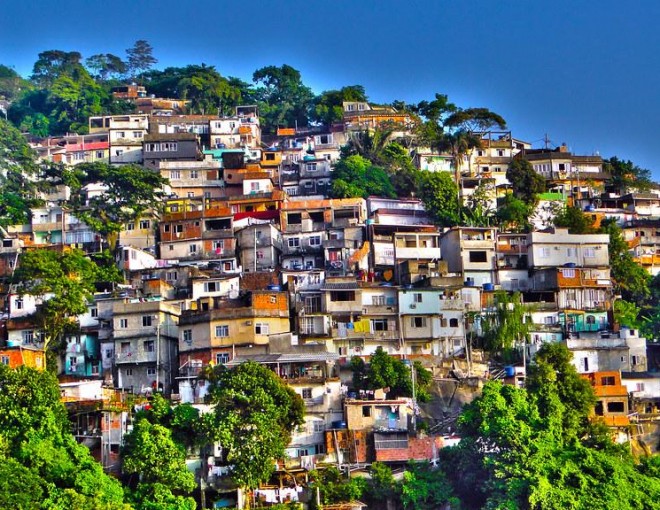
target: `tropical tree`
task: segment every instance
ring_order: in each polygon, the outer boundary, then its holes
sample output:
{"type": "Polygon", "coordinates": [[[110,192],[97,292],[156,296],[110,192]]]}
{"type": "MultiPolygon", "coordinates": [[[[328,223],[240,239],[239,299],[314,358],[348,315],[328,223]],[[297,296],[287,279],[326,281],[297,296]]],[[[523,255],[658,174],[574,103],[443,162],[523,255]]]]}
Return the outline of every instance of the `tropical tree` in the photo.
{"type": "Polygon", "coordinates": [[[570,234],[588,234],[595,233],[597,229],[594,227],[594,223],[579,207],[573,206],[567,206],[556,214],[553,220],[554,225],[557,227],[567,228],[570,234]]]}
{"type": "Polygon", "coordinates": [[[86,67],[91,70],[96,78],[104,82],[108,80],[111,77],[119,77],[123,75],[127,72],[127,64],[119,57],[113,54],[108,53],[104,54],[96,54],[87,58],[85,62],[86,67]]]}
{"type": "Polygon", "coordinates": [[[56,349],[60,344],[66,332],[77,330],[77,316],[86,312],[88,303],[92,301],[96,286],[108,277],[118,282],[119,272],[103,271],[80,250],[67,250],[62,252],[45,249],[25,251],[20,255],[18,267],[14,273],[13,280],[17,285],[19,293],[41,297],[43,301],[36,313],[36,324],[43,333],[44,350],[48,350],[51,346],[56,349]]]}
{"type": "Polygon", "coordinates": [[[186,467],[186,457],[184,448],[175,442],[169,429],[161,425],[151,423],[147,418],[141,417],[134,426],[132,432],[126,436],[122,458],[122,470],[125,475],[137,476],[137,480],[132,480],[130,485],[134,488],[133,498],[136,509],[174,508],[182,510],[194,510],[196,506],[195,500],[187,496],[196,486],[194,476],[186,467]]]}
{"type": "Polygon", "coordinates": [[[153,56],[153,47],[145,40],[137,40],[132,47],[126,50],[127,60],[127,72],[134,77],[140,76],[144,72],[148,70],[159,61],[153,56]]]}
{"type": "Polygon", "coordinates": [[[448,172],[435,172],[423,171],[419,173],[418,195],[424,204],[426,210],[439,226],[446,227],[454,226],[459,224],[461,212],[456,198],[458,195],[458,187],[448,172]]]}
{"type": "Polygon", "coordinates": [[[545,191],[545,179],[539,174],[534,169],[530,162],[524,159],[516,158],[510,163],[506,173],[507,180],[511,183],[514,197],[531,206],[535,205],[538,201],[538,194],[545,191]]]}
{"type": "Polygon", "coordinates": [[[614,156],[604,161],[603,167],[603,171],[609,175],[606,186],[612,191],[620,194],[624,194],[633,191],[641,192],[649,190],[653,184],[651,172],[647,169],[641,168],[629,160],[621,160],[614,156]]]}
{"type": "Polygon", "coordinates": [[[302,127],[308,125],[310,111],[314,97],[311,89],[303,84],[300,72],[287,64],[280,66],[269,66],[258,69],[253,74],[253,82],[257,85],[254,94],[257,100],[262,121],[262,129],[267,133],[274,133],[279,126],[291,127],[298,126],[302,127]]]}
{"type": "Polygon", "coordinates": [[[272,371],[266,367],[254,362],[245,362],[234,368],[230,369],[218,365],[210,375],[209,403],[214,406],[213,421],[216,436],[222,446],[227,452],[227,460],[232,466],[231,478],[237,486],[249,489],[253,489],[269,478],[274,469],[274,460],[282,458],[291,437],[291,431],[297,426],[303,423],[304,405],[301,397],[288,386],[272,371]]]}
{"type": "Polygon", "coordinates": [[[355,155],[342,158],[336,163],[333,173],[331,195],[335,198],[342,198],[359,197],[366,198],[371,195],[394,198],[396,195],[395,191],[386,171],[382,168],[373,165],[370,161],[363,157],[358,155],[355,155]]]}
{"type": "Polygon", "coordinates": [[[62,180],[72,189],[69,204],[75,216],[100,234],[105,236],[113,245],[116,234],[123,229],[124,224],[135,220],[148,211],[158,209],[164,186],[168,181],[158,173],[134,164],[115,166],[102,162],[84,163],[63,171],[62,180]],[[86,187],[92,184],[100,185],[105,189],[99,194],[88,199],[86,187]]]}
{"type": "Polygon", "coordinates": [[[511,194],[507,194],[499,205],[495,214],[495,217],[502,231],[526,232],[531,229],[530,217],[534,208],[511,194]]]}
{"type": "Polygon", "coordinates": [[[343,102],[366,102],[368,99],[364,87],[360,85],[344,86],[338,90],[332,90],[324,91],[313,100],[313,108],[310,114],[310,120],[314,123],[329,126],[335,123],[342,121],[344,113],[343,106],[343,102]]]}
{"type": "Polygon", "coordinates": [[[531,325],[531,321],[529,315],[531,311],[530,307],[523,304],[521,294],[517,292],[510,295],[505,291],[498,291],[493,296],[493,303],[488,308],[488,312],[481,316],[480,324],[485,348],[494,352],[503,352],[510,357],[514,348],[519,348],[527,343],[531,325]]]}
{"type": "Polygon", "coordinates": [[[203,64],[199,66],[188,66],[185,77],[178,82],[177,87],[180,92],[182,99],[187,99],[191,101],[190,112],[202,114],[231,114],[231,108],[236,106],[239,102],[241,97],[241,91],[218,73],[213,66],[207,66],[203,64]]]}
{"type": "Polygon", "coordinates": [[[29,82],[21,77],[13,68],[0,64],[0,97],[10,101],[14,99],[23,91],[27,90],[32,86],[29,82]]]}
{"type": "Polygon", "coordinates": [[[71,433],[66,409],[60,400],[60,391],[57,379],[51,373],[23,367],[14,370],[2,364],[0,371],[0,455],[3,468],[7,474],[0,486],[0,505],[4,508],[42,509],[101,508],[112,510],[129,509],[123,502],[123,491],[118,481],[105,474],[101,466],[91,456],[87,448],[77,443],[71,433]]]}

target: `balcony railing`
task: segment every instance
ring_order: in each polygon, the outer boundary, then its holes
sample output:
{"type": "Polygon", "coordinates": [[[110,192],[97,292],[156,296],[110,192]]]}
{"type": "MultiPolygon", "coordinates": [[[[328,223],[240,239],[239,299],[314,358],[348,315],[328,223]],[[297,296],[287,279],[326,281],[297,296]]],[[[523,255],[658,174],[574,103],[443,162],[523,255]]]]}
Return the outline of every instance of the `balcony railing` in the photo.
{"type": "MultiPolygon", "coordinates": [[[[407,430],[408,426],[407,420],[399,418],[397,419],[390,419],[385,418],[381,419],[376,419],[374,422],[374,428],[377,429],[400,430],[407,430]]],[[[407,441],[403,441],[406,445],[407,445],[407,441]]],[[[403,446],[404,448],[408,446],[403,446]]]]}
{"type": "Polygon", "coordinates": [[[139,363],[156,362],[157,358],[156,351],[146,351],[139,349],[128,351],[117,352],[115,356],[115,363],[139,363]]]}

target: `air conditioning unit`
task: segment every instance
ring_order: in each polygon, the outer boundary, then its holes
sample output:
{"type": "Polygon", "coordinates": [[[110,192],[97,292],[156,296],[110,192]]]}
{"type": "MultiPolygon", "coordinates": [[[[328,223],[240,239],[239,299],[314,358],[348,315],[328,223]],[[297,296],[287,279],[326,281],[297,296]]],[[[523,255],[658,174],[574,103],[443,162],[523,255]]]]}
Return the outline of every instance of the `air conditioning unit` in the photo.
{"type": "Polygon", "coordinates": [[[410,304],[410,309],[416,309],[416,304],[412,303],[414,304],[410,304]]]}
{"type": "Polygon", "coordinates": [[[250,326],[254,323],[250,320],[249,320],[245,322],[246,327],[247,326],[250,326]]]}

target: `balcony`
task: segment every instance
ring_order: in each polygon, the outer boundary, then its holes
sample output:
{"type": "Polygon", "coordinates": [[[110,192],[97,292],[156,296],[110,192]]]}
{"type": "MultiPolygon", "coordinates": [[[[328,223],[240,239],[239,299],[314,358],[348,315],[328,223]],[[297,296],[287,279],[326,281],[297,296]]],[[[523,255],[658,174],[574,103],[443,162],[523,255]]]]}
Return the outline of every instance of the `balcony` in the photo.
{"type": "Polygon", "coordinates": [[[360,332],[347,328],[344,336],[340,335],[339,328],[332,328],[331,332],[333,339],[364,339],[371,340],[394,341],[398,341],[400,337],[399,331],[384,331],[360,332]]]}
{"type": "Polygon", "coordinates": [[[229,238],[233,238],[233,229],[229,228],[230,229],[209,229],[202,232],[202,239],[214,239],[229,238]]]}
{"type": "Polygon", "coordinates": [[[292,247],[285,242],[282,247],[282,254],[290,256],[300,255],[298,256],[313,254],[318,254],[322,253],[323,249],[323,245],[310,245],[305,243],[301,243],[301,245],[292,247]]]}
{"type": "MultiPolygon", "coordinates": [[[[398,418],[398,419],[381,418],[374,420],[374,429],[397,430],[407,430],[408,426],[407,419],[398,418]]],[[[403,446],[398,446],[401,448],[407,448],[407,440],[401,442],[406,444],[403,446]]],[[[378,441],[376,441],[376,448],[378,448],[378,441]]]]}
{"type": "Polygon", "coordinates": [[[157,355],[156,351],[145,351],[141,349],[135,349],[133,350],[118,352],[115,355],[115,363],[119,364],[128,363],[155,363],[157,359],[157,355]]]}
{"type": "Polygon", "coordinates": [[[363,305],[363,315],[380,315],[397,314],[398,310],[396,303],[388,305],[363,305]]]}
{"type": "Polygon", "coordinates": [[[353,247],[353,241],[346,239],[328,239],[323,241],[323,247],[327,249],[341,249],[345,248],[348,249],[353,247]]]}
{"type": "Polygon", "coordinates": [[[63,226],[62,222],[45,222],[41,223],[32,223],[32,232],[39,232],[58,231],[62,230],[63,226]]]}

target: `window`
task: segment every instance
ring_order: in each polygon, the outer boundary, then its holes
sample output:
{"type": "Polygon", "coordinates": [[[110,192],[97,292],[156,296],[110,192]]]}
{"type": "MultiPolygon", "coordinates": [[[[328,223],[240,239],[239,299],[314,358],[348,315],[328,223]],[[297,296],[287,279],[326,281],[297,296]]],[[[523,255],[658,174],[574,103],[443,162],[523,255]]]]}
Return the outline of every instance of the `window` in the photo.
{"type": "Polygon", "coordinates": [[[156,374],[156,368],[154,367],[150,367],[148,368],[147,369],[147,376],[155,376],[156,374]]]}
{"type": "Polygon", "coordinates": [[[309,172],[313,172],[317,171],[317,164],[315,163],[309,163],[305,165],[305,170],[309,172]]]}
{"type": "Polygon", "coordinates": [[[152,326],[152,322],[153,320],[152,316],[148,316],[142,316],[142,323],[143,327],[148,327],[152,326]]]}
{"type": "Polygon", "coordinates": [[[215,336],[218,337],[228,337],[229,335],[229,330],[228,325],[219,325],[215,327],[215,336]]]}
{"type": "Polygon", "coordinates": [[[219,282],[204,282],[204,291],[207,292],[216,292],[220,290],[220,287],[219,282]]]}
{"type": "Polygon", "coordinates": [[[584,250],[584,254],[585,258],[595,258],[595,249],[593,248],[585,248],[584,250]]]}
{"type": "Polygon", "coordinates": [[[575,269],[563,269],[561,270],[563,278],[575,278],[575,269]]]}
{"type": "Polygon", "coordinates": [[[376,295],[372,296],[372,305],[375,306],[384,306],[386,303],[386,297],[383,295],[376,295]]]}
{"type": "Polygon", "coordinates": [[[119,130],[116,134],[116,138],[119,139],[125,138],[125,132],[119,132],[119,130]]]}
{"type": "Polygon", "coordinates": [[[296,248],[300,246],[300,238],[296,237],[292,237],[287,240],[289,248],[296,248]]]}
{"type": "Polygon", "coordinates": [[[362,416],[365,417],[370,417],[371,415],[371,407],[369,406],[363,406],[362,409],[362,416]]]}
{"type": "Polygon", "coordinates": [[[486,251],[470,251],[469,254],[469,261],[473,263],[482,263],[487,262],[487,255],[486,251]]]}
{"type": "Polygon", "coordinates": [[[255,334],[265,335],[269,334],[269,324],[267,323],[256,323],[255,328],[255,334]]]}
{"type": "Polygon", "coordinates": [[[198,171],[196,170],[191,170],[190,173],[190,178],[193,179],[197,179],[198,177],[198,171]]]}
{"type": "Polygon", "coordinates": [[[641,392],[645,391],[645,387],[644,383],[636,383],[636,390],[637,392],[641,392]]]}
{"type": "Polygon", "coordinates": [[[631,365],[635,366],[636,365],[640,364],[641,358],[640,360],[640,356],[633,355],[632,357],[631,355],[631,365]]]}
{"type": "Polygon", "coordinates": [[[168,281],[169,282],[178,280],[178,272],[174,271],[168,271],[170,272],[166,272],[166,281],[168,281]]]}
{"type": "Polygon", "coordinates": [[[175,225],[174,226],[174,232],[177,233],[182,233],[183,231],[183,224],[177,224],[175,225]]]}
{"type": "Polygon", "coordinates": [[[459,326],[459,322],[457,318],[451,318],[449,321],[449,326],[453,328],[455,328],[459,326]]]}
{"type": "Polygon", "coordinates": [[[217,252],[219,252],[223,250],[224,248],[224,240],[214,240],[212,244],[213,250],[217,252]]]}
{"type": "Polygon", "coordinates": [[[312,388],[303,388],[302,391],[302,398],[305,399],[311,399],[312,397],[312,388]]]}
{"type": "Polygon", "coordinates": [[[93,318],[98,318],[98,308],[94,307],[92,308],[90,308],[90,316],[93,318]]]}
{"type": "Polygon", "coordinates": [[[577,255],[577,248],[569,248],[571,247],[567,248],[567,256],[570,257],[576,257],[577,255]]]}
{"type": "Polygon", "coordinates": [[[227,353],[216,353],[216,363],[219,364],[225,364],[229,362],[229,354],[227,353]]]}
{"type": "Polygon", "coordinates": [[[191,253],[192,254],[197,252],[197,246],[196,244],[193,244],[189,245],[189,253],[191,253]]]}
{"type": "Polygon", "coordinates": [[[180,171],[178,170],[171,170],[170,173],[170,179],[180,179],[180,171]]]}
{"type": "Polygon", "coordinates": [[[124,329],[128,328],[128,319],[124,318],[120,319],[119,320],[119,327],[120,329],[124,329]]]}
{"type": "Polygon", "coordinates": [[[608,402],[607,405],[607,411],[610,413],[621,413],[625,412],[625,406],[624,402],[608,402]]]}
{"type": "Polygon", "coordinates": [[[320,246],[321,244],[321,236],[311,236],[309,239],[309,246],[320,246]]]}
{"type": "Polygon", "coordinates": [[[539,256],[542,258],[546,258],[550,257],[550,248],[548,247],[541,247],[539,251],[539,256]]]}
{"type": "Polygon", "coordinates": [[[606,376],[601,378],[601,385],[604,386],[614,386],[615,384],[615,377],[613,376],[606,376]]]}
{"type": "Polygon", "coordinates": [[[140,220],[139,224],[139,228],[142,229],[149,229],[151,225],[150,220],[140,220]]]}
{"type": "Polygon", "coordinates": [[[126,369],[126,375],[128,376],[132,376],[133,374],[133,370],[129,368],[130,369],[126,369]]]}
{"type": "Polygon", "coordinates": [[[165,224],[163,227],[163,231],[167,233],[169,233],[171,230],[171,225],[169,224],[165,224]]]}
{"type": "Polygon", "coordinates": [[[313,424],[313,429],[314,433],[321,433],[325,431],[325,424],[324,422],[319,420],[320,421],[314,421],[313,424]]]}
{"type": "Polygon", "coordinates": [[[498,153],[498,157],[504,157],[504,150],[499,150],[497,151],[498,153]]]}
{"type": "Polygon", "coordinates": [[[23,331],[22,333],[23,343],[28,344],[33,343],[34,339],[34,331],[30,330],[28,331],[23,331]]]}
{"type": "Polygon", "coordinates": [[[192,337],[192,330],[190,329],[186,329],[184,330],[183,331],[183,335],[182,337],[183,341],[189,344],[192,343],[193,338],[192,337]]]}
{"type": "Polygon", "coordinates": [[[373,331],[387,331],[388,329],[388,323],[387,319],[372,319],[371,322],[372,327],[373,331]]]}
{"type": "Polygon", "coordinates": [[[413,295],[413,302],[416,303],[422,303],[423,297],[422,293],[416,293],[414,294],[413,295]]]}
{"type": "Polygon", "coordinates": [[[4,356],[4,355],[0,358],[0,362],[4,365],[9,365],[10,361],[10,360],[9,356],[4,356]]]}
{"type": "Polygon", "coordinates": [[[24,301],[22,297],[18,297],[15,301],[15,306],[17,310],[23,309],[24,307],[24,301]]]}
{"type": "Polygon", "coordinates": [[[411,319],[410,323],[412,328],[422,328],[426,327],[427,323],[427,319],[426,317],[414,316],[416,317],[411,317],[411,319]]]}
{"type": "Polygon", "coordinates": [[[104,158],[104,152],[102,151],[97,151],[96,153],[96,157],[97,159],[101,159],[104,158]]]}
{"type": "Polygon", "coordinates": [[[355,291],[332,291],[330,297],[332,302],[355,301],[355,291]]]}

